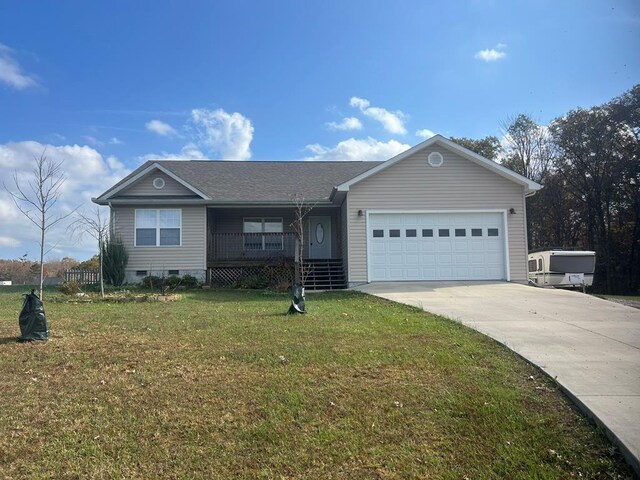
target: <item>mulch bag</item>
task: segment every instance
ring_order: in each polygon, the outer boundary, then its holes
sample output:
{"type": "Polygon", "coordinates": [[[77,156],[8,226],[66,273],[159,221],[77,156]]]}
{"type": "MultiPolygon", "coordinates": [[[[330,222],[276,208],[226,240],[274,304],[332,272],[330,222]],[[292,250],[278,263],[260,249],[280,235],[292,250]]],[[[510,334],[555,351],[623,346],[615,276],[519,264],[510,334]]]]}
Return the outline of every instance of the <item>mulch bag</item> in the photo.
{"type": "Polygon", "coordinates": [[[306,313],[305,306],[305,301],[304,288],[300,283],[295,283],[292,288],[292,302],[288,312],[290,314],[298,313],[302,314],[306,313]]]}
{"type": "Polygon", "coordinates": [[[43,303],[35,293],[33,289],[30,294],[25,294],[25,298],[22,310],[19,317],[19,323],[21,334],[18,341],[32,341],[36,340],[45,341],[48,339],[48,327],[46,317],[44,310],[43,303]]]}

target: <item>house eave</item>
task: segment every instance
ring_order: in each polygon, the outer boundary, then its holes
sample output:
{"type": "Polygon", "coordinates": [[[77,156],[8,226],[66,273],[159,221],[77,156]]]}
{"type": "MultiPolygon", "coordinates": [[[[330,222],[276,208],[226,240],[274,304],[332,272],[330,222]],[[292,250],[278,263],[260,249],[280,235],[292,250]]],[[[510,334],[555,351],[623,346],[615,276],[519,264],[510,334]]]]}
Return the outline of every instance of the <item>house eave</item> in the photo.
{"type": "MultiPolygon", "coordinates": [[[[297,206],[295,202],[290,200],[264,201],[217,201],[202,199],[187,198],[183,199],[155,197],[149,198],[140,197],[142,198],[115,198],[109,199],[91,198],[92,202],[101,205],[151,205],[155,204],[170,205],[202,205],[212,207],[227,207],[231,208],[250,207],[284,207],[288,208],[297,206]]],[[[322,200],[309,200],[305,201],[305,205],[320,207],[338,207],[331,200],[324,199],[322,200]]]]}

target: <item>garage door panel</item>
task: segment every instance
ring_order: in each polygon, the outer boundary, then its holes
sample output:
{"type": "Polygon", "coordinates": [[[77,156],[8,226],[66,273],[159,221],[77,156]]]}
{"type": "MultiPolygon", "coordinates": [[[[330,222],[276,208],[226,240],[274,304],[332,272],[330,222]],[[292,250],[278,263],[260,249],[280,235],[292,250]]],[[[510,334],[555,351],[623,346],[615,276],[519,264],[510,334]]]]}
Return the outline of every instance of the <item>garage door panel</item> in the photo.
{"type": "Polygon", "coordinates": [[[485,254],[483,253],[475,253],[471,254],[471,263],[476,265],[481,264],[479,265],[483,265],[486,263],[485,254]]]}
{"type": "Polygon", "coordinates": [[[369,219],[367,237],[371,266],[371,280],[434,280],[505,279],[505,260],[502,218],[502,213],[444,213],[430,214],[410,213],[370,214],[369,219]],[[390,237],[392,229],[397,236],[390,237]],[[373,230],[377,230],[375,238],[373,230]]]}
{"type": "Polygon", "coordinates": [[[385,255],[372,255],[371,258],[371,263],[374,267],[377,266],[382,266],[386,265],[387,261],[387,256],[385,255]]]}
{"type": "Polygon", "coordinates": [[[436,255],[434,254],[422,254],[421,257],[421,264],[425,266],[435,265],[436,263],[436,255]]]}
{"type": "Polygon", "coordinates": [[[456,265],[460,265],[464,264],[465,265],[469,264],[470,260],[469,256],[470,255],[457,253],[454,257],[454,261],[456,265]]]}
{"type": "Polygon", "coordinates": [[[387,256],[388,260],[388,265],[393,266],[401,266],[405,264],[403,260],[403,256],[402,255],[394,254],[390,254],[387,256]]]}
{"type": "Polygon", "coordinates": [[[452,255],[448,254],[441,254],[437,256],[437,263],[440,265],[450,265],[452,262],[452,255]]]}
{"type": "Polygon", "coordinates": [[[386,251],[386,246],[384,243],[376,241],[379,239],[373,239],[372,238],[370,250],[371,248],[371,253],[376,254],[384,254],[386,251]]]}
{"type": "Polygon", "coordinates": [[[390,241],[387,245],[387,251],[390,253],[397,253],[402,252],[403,248],[403,244],[400,242],[394,241],[390,241]]]}
{"type": "Polygon", "coordinates": [[[414,241],[412,242],[408,241],[405,245],[406,247],[405,251],[409,253],[416,253],[419,251],[419,247],[418,243],[414,241]]]}
{"type": "Polygon", "coordinates": [[[466,280],[471,278],[470,271],[472,270],[468,267],[464,266],[456,266],[454,269],[454,278],[457,279],[462,279],[466,280]]]}
{"type": "Polygon", "coordinates": [[[436,246],[435,242],[431,241],[424,241],[419,243],[419,250],[423,252],[435,252],[436,248],[436,246]]]}
{"type": "Polygon", "coordinates": [[[437,244],[437,248],[438,252],[448,252],[452,250],[452,245],[450,241],[448,241],[438,240],[437,244]]]}
{"type": "Polygon", "coordinates": [[[389,274],[392,280],[398,280],[403,278],[403,273],[404,273],[402,268],[397,268],[393,267],[395,268],[389,268],[389,274]]]}

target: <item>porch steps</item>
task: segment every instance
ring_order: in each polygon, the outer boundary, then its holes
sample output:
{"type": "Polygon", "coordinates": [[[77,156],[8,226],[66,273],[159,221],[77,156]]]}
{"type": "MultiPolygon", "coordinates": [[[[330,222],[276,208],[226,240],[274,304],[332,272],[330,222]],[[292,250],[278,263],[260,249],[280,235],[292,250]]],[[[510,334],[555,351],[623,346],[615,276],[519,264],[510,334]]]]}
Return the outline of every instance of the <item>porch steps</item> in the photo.
{"type": "Polygon", "coordinates": [[[315,259],[305,261],[306,266],[310,269],[305,282],[305,288],[308,290],[328,290],[343,289],[347,287],[346,277],[342,259],[315,259]]]}

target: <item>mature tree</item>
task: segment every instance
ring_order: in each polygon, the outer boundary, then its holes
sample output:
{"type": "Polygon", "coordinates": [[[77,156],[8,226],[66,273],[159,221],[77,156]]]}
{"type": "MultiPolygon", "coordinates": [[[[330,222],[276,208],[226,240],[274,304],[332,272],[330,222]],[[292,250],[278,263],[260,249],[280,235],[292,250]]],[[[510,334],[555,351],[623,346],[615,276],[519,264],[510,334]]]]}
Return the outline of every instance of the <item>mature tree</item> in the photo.
{"type": "Polygon", "coordinates": [[[98,205],[90,212],[76,212],[74,220],[68,228],[80,239],[85,234],[87,234],[96,240],[98,244],[99,254],[99,273],[101,296],[104,297],[103,259],[104,243],[110,230],[109,215],[104,213],[98,205]]]}
{"type": "Polygon", "coordinates": [[[502,152],[502,146],[499,139],[494,136],[488,136],[477,140],[463,137],[451,137],[450,139],[454,142],[484,157],[494,161],[498,161],[502,152]]]}
{"type": "Polygon", "coordinates": [[[94,269],[96,270],[100,268],[100,255],[95,255],[90,258],[81,262],[78,266],[79,268],[86,269],[94,269]]]}
{"type": "Polygon", "coordinates": [[[608,292],[638,288],[638,274],[634,267],[627,268],[630,262],[638,262],[638,205],[640,173],[637,165],[640,159],[638,137],[639,128],[637,108],[640,89],[635,87],[630,92],[602,106],[574,110],[553,122],[550,129],[559,152],[555,167],[564,180],[569,195],[582,204],[582,219],[584,226],[584,246],[596,250],[599,259],[595,282],[608,292]]]}
{"type": "Polygon", "coordinates": [[[35,263],[29,260],[26,253],[23,256],[15,260],[0,260],[0,279],[10,280],[15,284],[24,284],[31,283],[34,276],[31,274],[31,268],[35,263]]]}
{"type": "Polygon", "coordinates": [[[547,129],[539,125],[528,116],[523,113],[503,123],[505,148],[505,157],[502,163],[518,173],[537,182],[541,182],[549,171],[554,157],[554,146],[547,129]]]}
{"type": "Polygon", "coordinates": [[[3,184],[11,196],[18,210],[32,223],[38,228],[40,236],[39,242],[40,250],[40,258],[39,289],[40,299],[43,295],[43,283],[45,275],[45,269],[44,258],[46,253],[45,248],[46,234],[54,227],[73,213],[72,211],[65,213],[55,213],[54,209],[61,195],[61,189],[66,179],[62,169],[62,162],[55,162],[47,158],[43,152],[39,157],[34,157],[35,163],[28,180],[24,181],[19,177],[16,170],[13,177],[14,188],[10,189],[3,184]]]}
{"type": "Polygon", "coordinates": [[[70,257],[64,257],[61,259],[48,259],[45,264],[45,269],[48,277],[61,277],[65,274],[63,273],[70,268],[76,267],[79,263],[78,261],[70,257]]]}

